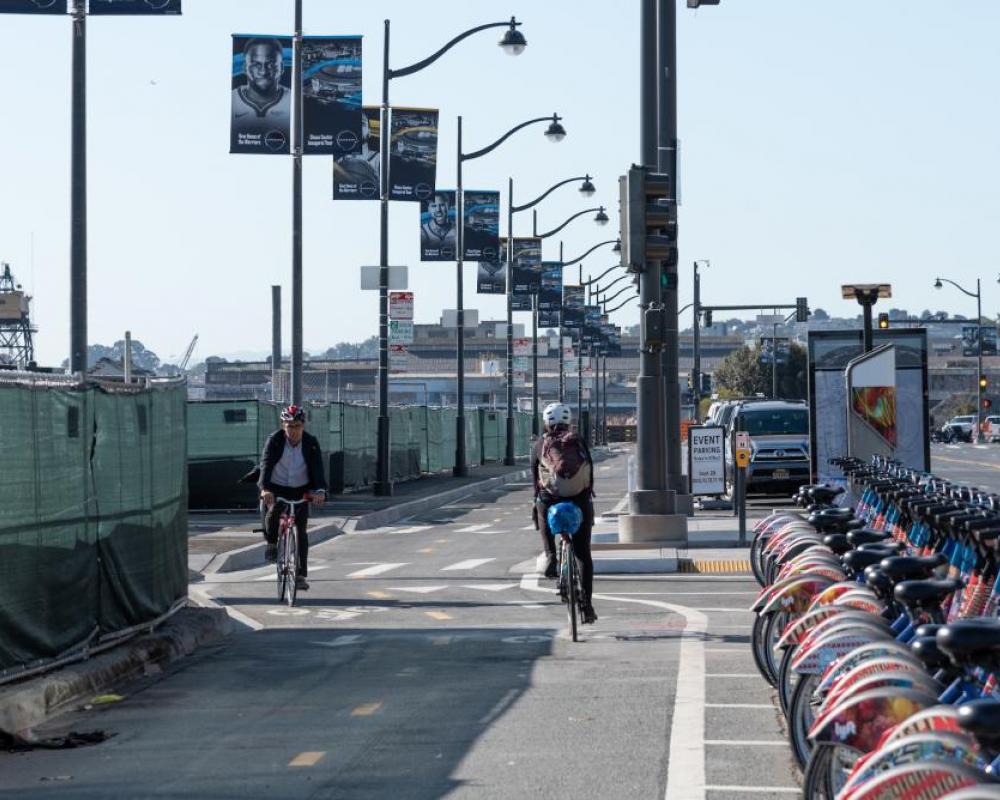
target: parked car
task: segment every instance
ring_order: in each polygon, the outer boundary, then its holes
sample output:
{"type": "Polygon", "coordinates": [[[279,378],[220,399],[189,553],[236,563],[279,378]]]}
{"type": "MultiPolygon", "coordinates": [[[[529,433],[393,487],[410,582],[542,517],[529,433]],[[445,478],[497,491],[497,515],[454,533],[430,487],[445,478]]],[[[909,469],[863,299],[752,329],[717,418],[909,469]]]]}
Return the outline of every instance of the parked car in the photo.
{"type": "Polygon", "coordinates": [[[973,438],[973,432],[977,419],[976,415],[962,415],[954,417],[942,426],[941,431],[941,438],[946,442],[962,441],[967,442],[972,442],[973,438]]]}
{"type": "Polygon", "coordinates": [[[1000,416],[994,415],[985,418],[983,424],[983,433],[987,441],[992,443],[1000,441],[1000,416]]]}
{"type": "MultiPolygon", "coordinates": [[[[809,409],[804,401],[769,400],[735,401],[727,429],[727,441],[731,443],[733,431],[745,431],[750,434],[751,448],[751,459],[747,474],[747,493],[791,494],[810,479],[809,436],[809,409]]],[[[734,472],[732,453],[727,445],[727,477],[732,484],[734,472]]]]}

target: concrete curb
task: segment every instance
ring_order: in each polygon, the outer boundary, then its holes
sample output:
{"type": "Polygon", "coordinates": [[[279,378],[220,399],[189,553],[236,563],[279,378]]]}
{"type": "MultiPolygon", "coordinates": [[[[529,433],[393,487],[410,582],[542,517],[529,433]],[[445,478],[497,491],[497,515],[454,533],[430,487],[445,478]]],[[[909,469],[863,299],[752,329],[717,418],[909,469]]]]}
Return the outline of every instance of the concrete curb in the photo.
{"type": "Polygon", "coordinates": [[[224,610],[186,607],[180,610],[157,631],[128,642],[80,663],[0,690],[0,732],[24,738],[30,738],[30,731],[55,713],[113,686],[136,678],[153,666],[160,666],[190,654],[199,647],[218,641],[231,631],[230,618],[224,610]]]}
{"type": "MultiPolygon", "coordinates": [[[[397,504],[384,509],[355,517],[323,522],[309,529],[310,546],[314,546],[345,533],[361,532],[378,528],[472,495],[524,480],[531,476],[528,468],[489,478],[421,498],[397,504]]],[[[265,545],[262,541],[255,544],[218,554],[201,571],[203,575],[244,570],[263,566],[265,545]]]]}

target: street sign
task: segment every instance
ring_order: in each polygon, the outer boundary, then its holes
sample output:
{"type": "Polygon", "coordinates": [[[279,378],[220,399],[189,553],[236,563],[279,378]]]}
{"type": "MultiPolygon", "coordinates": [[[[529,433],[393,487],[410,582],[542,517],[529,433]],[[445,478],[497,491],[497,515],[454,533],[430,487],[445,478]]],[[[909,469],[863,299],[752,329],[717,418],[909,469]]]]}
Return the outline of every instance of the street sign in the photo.
{"type": "Polygon", "coordinates": [[[780,325],[784,323],[784,315],[756,315],[756,323],[759,325],[772,325],[776,324],[780,325]]]}
{"type": "Polygon", "coordinates": [[[391,319],[400,320],[414,320],[414,297],[413,292],[405,291],[389,292],[389,315],[391,319]]]}
{"type": "Polygon", "coordinates": [[[516,371],[516,369],[513,373],[513,385],[522,387],[527,385],[527,371],[516,371]]]}
{"type": "Polygon", "coordinates": [[[525,356],[515,356],[513,359],[513,369],[518,372],[527,372],[529,369],[529,358],[525,356]]]}
{"type": "Polygon", "coordinates": [[[689,494],[693,496],[717,496],[725,494],[726,488],[725,459],[725,435],[724,428],[720,426],[692,426],[687,429],[689,494]]]}
{"type": "Polygon", "coordinates": [[[480,363],[480,374],[484,376],[489,376],[494,377],[499,376],[502,372],[500,360],[482,360],[480,363]]]}
{"type": "Polygon", "coordinates": [[[412,320],[405,320],[389,319],[389,342],[392,344],[408,345],[413,343],[414,335],[414,325],[412,320]]]}
{"type": "Polygon", "coordinates": [[[532,340],[529,338],[515,338],[513,341],[513,354],[515,357],[524,357],[531,356],[532,352],[532,340]]]}
{"type": "MultiPolygon", "coordinates": [[[[408,268],[404,266],[389,266],[389,290],[406,290],[408,286],[408,268]]],[[[380,266],[361,266],[361,290],[379,290],[380,272],[380,266]]]]}
{"type": "Polygon", "coordinates": [[[745,450],[749,451],[751,447],[750,438],[750,433],[743,431],[745,432],[736,432],[734,439],[734,448],[738,450],[745,450]]]}
{"type": "Polygon", "coordinates": [[[749,449],[742,449],[738,448],[735,454],[736,466],[740,469],[745,469],[749,467],[751,454],[749,449]]]}
{"type": "Polygon", "coordinates": [[[401,372],[406,370],[408,365],[408,353],[405,345],[399,344],[389,344],[389,367],[391,371],[401,372]]]}

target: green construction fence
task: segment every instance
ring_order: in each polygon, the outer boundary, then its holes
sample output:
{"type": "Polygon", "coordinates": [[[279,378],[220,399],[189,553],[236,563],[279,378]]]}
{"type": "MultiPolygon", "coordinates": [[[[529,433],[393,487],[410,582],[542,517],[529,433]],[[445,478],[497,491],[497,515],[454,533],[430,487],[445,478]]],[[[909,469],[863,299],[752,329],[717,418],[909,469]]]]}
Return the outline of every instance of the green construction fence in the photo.
{"type": "Polygon", "coordinates": [[[0,489],[0,681],[9,679],[119,638],[123,633],[156,620],[185,601],[187,590],[187,485],[186,386],[179,382],[140,388],[77,383],[56,378],[41,380],[7,378],[0,380],[0,462],[4,466],[0,489]]]}
{"type": "MultiPolygon", "coordinates": [[[[255,486],[239,481],[256,467],[266,438],[278,427],[278,405],[256,400],[226,401],[189,401],[188,406],[188,465],[191,509],[252,507],[258,501],[255,486]]],[[[376,479],[377,407],[344,403],[309,406],[307,430],[319,438],[324,453],[329,487],[333,492],[360,490],[371,485],[376,479]]],[[[449,470],[454,466],[457,413],[455,409],[408,406],[390,408],[390,467],[392,479],[399,482],[449,470]]],[[[470,409],[465,414],[466,453],[468,466],[502,461],[506,450],[505,413],[486,409],[470,409]]],[[[515,412],[515,454],[527,457],[530,448],[531,414],[515,412]]]]}

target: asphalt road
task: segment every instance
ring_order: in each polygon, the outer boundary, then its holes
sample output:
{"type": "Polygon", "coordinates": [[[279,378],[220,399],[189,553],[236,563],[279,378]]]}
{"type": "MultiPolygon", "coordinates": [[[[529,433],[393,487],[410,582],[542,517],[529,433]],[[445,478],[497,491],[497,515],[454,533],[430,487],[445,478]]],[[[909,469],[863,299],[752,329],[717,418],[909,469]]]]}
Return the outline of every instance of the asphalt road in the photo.
{"type": "Polygon", "coordinates": [[[935,474],[959,483],[971,485],[992,492],[1000,493],[1000,444],[983,444],[958,443],[954,444],[931,444],[931,469],[935,474]]]}
{"type": "MultiPolygon", "coordinates": [[[[770,691],[752,666],[748,636],[756,584],[747,576],[599,576],[594,586],[599,623],[584,628],[580,644],[568,640],[564,607],[534,567],[541,543],[528,518],[529,487],[514,486],[371,532],[341,536],[313,549],[309,590],[292,610],[276,604],[271,569],[252,570],[194,587],[237,610],[249,627],[220,645],[179,662],[165,672],[118,689],[124,700],[64,715],[48,725],[44,734],[101,729],[114,736],[96,747],[0,755],[0,787],[11,796],[75,798],[571,798],[706,798],[785,797],[798,792],[788,749],[778,726],[770,691]]],[[[609,512],[625,492],[625,460],[620,457],[599,465],[597,512],[609,512]]],[[[615,525],[609,516],[598,528],[615,525]]]]}

